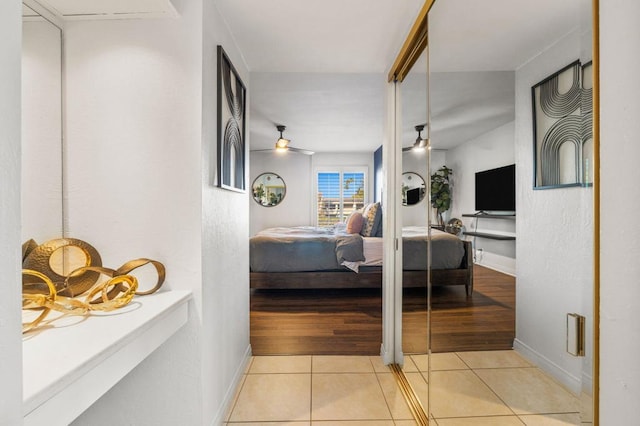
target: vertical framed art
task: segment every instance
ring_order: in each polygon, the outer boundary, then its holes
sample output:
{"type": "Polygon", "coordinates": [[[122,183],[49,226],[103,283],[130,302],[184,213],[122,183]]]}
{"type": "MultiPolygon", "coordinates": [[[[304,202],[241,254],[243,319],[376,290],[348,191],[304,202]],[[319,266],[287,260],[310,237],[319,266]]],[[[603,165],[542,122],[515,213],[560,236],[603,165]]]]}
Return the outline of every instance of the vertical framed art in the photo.
{"type": "Polygon", "coordinates": [[[581,185],[583,168],[583,119],[581,110],[582,102],[582,68],[579,61],[575,61],[532,87],[533,114],[534,158],[534,189],[543,189],[581,185]]]}
{"type": "Polygon", "coordinates": [[[577,60],[532,87],[534,153],[534,189],[547,189],[571,186],[592,186],[593,178],[593,90],[592,65],[591,61],[584,64],[577,60]]]}
{"type": "Polygon", "coordinates": [[[582,125],[583,159],[582,186],[592,186],[594,174],[593,172],[594,156],[593,117],[593,65],[591,60],[582,66],[582,101],[581,105],[582,125]]]}
{"type": "Polygon", "coordinates": [[[217,186],[229,190],[245,193],[246,187],[245,179],[246,161],[245,124],[246,94],[246,89],[236,70],[223,49],[219,44],[217,48],[217,68],[218,72],[217,81],[217,186]]]}

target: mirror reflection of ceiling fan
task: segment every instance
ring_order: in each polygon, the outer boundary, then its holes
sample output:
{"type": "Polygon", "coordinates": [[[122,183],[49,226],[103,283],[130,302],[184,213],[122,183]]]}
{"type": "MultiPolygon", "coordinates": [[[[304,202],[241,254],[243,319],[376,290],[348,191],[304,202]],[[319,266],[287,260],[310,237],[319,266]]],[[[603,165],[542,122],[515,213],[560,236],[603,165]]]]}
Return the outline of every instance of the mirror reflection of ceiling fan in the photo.
{"type": "Polygon", "coordinates": [[[423,150],[427,147],[428,143],[428,139],[422,139],[421,133],[424,129],[427,123],[417,125],[413,128],[418,132],[418,136],[416,140],[412,146],[407,147],[403,147],[402,150],[404,152],[415,150],[423,150]]]}
{"type": "Polygon", "coordinates": [[[254,150],[251,152],[268,152],[272,151],[281,152],[286,152],[288,151],[295,152],[306,155],[312,155],[316,152],[308,150],[294,147],[290,145],[290,140],[283,137],[283,133],[287,126],[281,125],[277,125],[276,128],[279,132],[280,136],[276,142],[274,149],[254,150]]]}

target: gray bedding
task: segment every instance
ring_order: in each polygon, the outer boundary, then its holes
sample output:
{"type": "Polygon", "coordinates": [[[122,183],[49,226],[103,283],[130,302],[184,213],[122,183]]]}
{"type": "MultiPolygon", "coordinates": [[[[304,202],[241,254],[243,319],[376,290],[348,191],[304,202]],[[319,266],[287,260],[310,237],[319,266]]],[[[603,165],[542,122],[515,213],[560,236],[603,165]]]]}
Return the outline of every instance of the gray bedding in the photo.
{"type": "MultiPolygon", "coordinates": [[[[288,228],[271,228],[260,232],[250,239],[250,268],[252,272],[296,272],[337,270],[346,269],[341,263],[346,260],[352,262],[364,261],[362,236],[355,234],[349,234],[331,229],[305,226],[288,228]]],[[[432,269],[454,269],[460,267],[464,252],[462,241],[450,234],[432,229],[432,269]]],[[[427,238],[424,227],[405,227],[403,231],[403,270],[426,270],[427,238]]]]}
{"type": "Polygon", "coordinates": [[[252,272],[286,272],[311,271],[345,269],[340,265],[344,261],[364,261],[363,244],[361,235],[334,231],[333,229],[306,226],[304,227],[280,228],[270,228],[260,232],[250,239],[250,267],[252,272]]]}
{"type": "MultiPolygon", "coordinates": [[[[455,269],[460,267],[464,253],[464,246],[461,240],[454,235],[434,229],[431,230],[432,265],[432,269],[455,269]]],[[[405,227],[403,230],[403,270],[426,270],[427,248],[427,238],[423,227],[405,227]]]]}

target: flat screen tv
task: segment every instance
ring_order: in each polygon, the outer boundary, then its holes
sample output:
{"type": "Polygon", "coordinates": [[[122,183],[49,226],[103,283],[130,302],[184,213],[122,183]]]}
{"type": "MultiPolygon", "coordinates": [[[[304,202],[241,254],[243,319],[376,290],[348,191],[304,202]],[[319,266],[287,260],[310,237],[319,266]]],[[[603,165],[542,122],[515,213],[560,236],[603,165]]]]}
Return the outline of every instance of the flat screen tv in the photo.
{"type": "Polygon", "coordinates": [[[496,211],[511,211],[515,212],[516,208],[515,195],[515,164],[507,166],[478,172],[475,175],[475,210],[479,212],[496,211]]]}

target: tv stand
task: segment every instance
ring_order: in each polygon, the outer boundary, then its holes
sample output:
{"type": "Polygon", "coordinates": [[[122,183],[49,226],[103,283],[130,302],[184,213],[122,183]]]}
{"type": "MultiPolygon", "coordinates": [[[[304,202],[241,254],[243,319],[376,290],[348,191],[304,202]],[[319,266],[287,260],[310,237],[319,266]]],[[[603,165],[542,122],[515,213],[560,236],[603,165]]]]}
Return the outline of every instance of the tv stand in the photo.
{"type": "Polygon", "coordinates": [[[515,219],[516,215],[514,213],[500,214],[495,214],[487,213],[483,211],[480,211],[473,214],[462,214],[463,217],[476,217],[476,218],[480,217],[487,218],[508,219],[515,219]]]}
{"type": "MultiPolygon", "coordinates": [[[[489,239],[505,241],[513,241],[517,238],[513,235],[508,235],[491,233],[485,232],[469,231],[465,231],[464,235],[489,239]]],[[[477,227],[477,222],[480,218],[495,219],[502,219],[515,220],[516,217],[515,214],[490,214],[482,211],[471,214],[462,214],[463,217],[471,217],[476,218],[476,229],[477,227]]]]}

